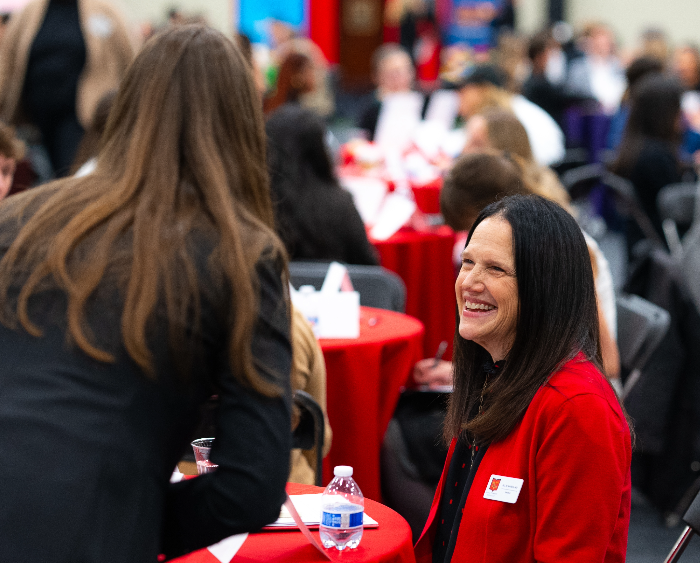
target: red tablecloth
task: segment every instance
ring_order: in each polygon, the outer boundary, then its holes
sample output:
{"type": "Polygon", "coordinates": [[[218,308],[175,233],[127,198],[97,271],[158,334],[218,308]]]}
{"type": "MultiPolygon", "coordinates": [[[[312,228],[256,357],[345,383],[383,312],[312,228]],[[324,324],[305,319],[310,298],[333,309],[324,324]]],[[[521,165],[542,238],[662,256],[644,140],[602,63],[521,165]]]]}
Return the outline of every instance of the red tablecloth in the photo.
{"type": "Polygon", "coordinates": [[[455,274],[452,258],[455,235],[449,227],[443,226],[424,232],[419,232],[412,230],[401,230],[385,241],[370,240],[379,252],[382,266],[397,273],[403,280],[406,285],[406,313],[419,319],[425,325],[424,358],[434,355],[441,341],[446,340],[449,345],[444,359],[450,359],[455,327],[456,310],[455,289],[455,274]]]}
{"type": "Polygon", "coordinates": [[[337,465],[351,465],[354,469],[354,477],[366,498],[381,500],[379,463],[381,442],[397,403],[401,388],[409,377],[414,364],[423,354],[423,325],[409,316],[385,310],[361,307],[360,337],[356,339],[321,339],[320,344],[326,361],[328,416],[333,432],[333,440],[330,452],[324,461],[324,484],[332,480],[332,468],[337,465]]]}
{"type": "MultiPolygon", "coordinates": [[[[334,549],[326,550],[333,561],[341,561],[349,563],[366,563],[370,562],[393,563],[415,563],[411,537],[411,531],[405,520],[391,509],[369,499],[365,499],[365,512],[379,523],[378,528],[364,530],[360,545],[355,549],[347,549],[341,552],[334,549]]],[[[249,535],[233,559],[232,563],[261,563],[265,562],[286,563],[321,562],[325,560],[299,531],[269,531],[249,535]]],[[[206,548],[175,560],[179,563],[220,563],[206,548]]],[[[289,483],[288,488],[289,494],[304,494],[322,492],[322,488],[289,483]]],[[[312,533],[320,545],[318,531],[313,529],[312,533]]]]}

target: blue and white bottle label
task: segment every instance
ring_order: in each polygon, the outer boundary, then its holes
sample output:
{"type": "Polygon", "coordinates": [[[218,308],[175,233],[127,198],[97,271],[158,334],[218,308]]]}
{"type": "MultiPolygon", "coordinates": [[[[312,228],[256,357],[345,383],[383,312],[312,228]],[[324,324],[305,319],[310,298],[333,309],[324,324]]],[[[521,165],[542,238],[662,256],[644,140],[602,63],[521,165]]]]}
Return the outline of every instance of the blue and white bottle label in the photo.
{"type": "Polygon", "coordinates": [[[352,513],[333,513],[324,511],[322,514],[322,519],[321,524],[324,526],[336,528],[352,528],[360,526],[363,524],[363,511],[360,511],[352,513]]]}

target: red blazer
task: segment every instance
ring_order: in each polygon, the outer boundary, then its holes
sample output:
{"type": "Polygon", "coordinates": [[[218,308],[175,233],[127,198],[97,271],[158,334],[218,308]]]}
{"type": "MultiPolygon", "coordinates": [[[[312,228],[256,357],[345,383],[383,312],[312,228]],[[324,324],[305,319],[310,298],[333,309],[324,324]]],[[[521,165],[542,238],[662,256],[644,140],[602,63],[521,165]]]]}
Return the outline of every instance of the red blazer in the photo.
{"type": "MultiPolygon", "coordinates": [[[[630,513],[631,487],[631,445],[629,429],[615,394],[600,372],[580,354],[551,378],[535,395],[522,420],[504,440],[490,445],[477,471],[464,508],[452,560],[484,563],[579,562],[625,562],[630,513]],[[516,502],[511,504],[482,498],[492,475],[518,478],[525,480],[516,502]]],[[[444,483],[456,441],[453,439],[425,528],[415,547],[417,563],[431,563],[439,502],[445,488],[451,485],[444,483]]]]}

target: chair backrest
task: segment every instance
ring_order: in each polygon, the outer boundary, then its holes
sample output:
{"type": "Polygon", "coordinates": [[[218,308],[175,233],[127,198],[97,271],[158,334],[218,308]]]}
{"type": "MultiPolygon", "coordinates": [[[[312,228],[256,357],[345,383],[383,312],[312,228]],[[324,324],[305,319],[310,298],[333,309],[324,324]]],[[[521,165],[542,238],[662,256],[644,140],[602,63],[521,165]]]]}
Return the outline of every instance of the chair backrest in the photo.
{"type": "Polygon", "coordinates": [[[617,308],[617,339],[622,367],[629,373],[624,385],[622,400],[626,397],[637,382],[645,365],[664,337],[670,325],[670,315],[666,310],[636,295],[619,295],[616,300],[617,308]]]}
{"type": "MultiPolygon", "coordinates": [[[[399,276],[388,270],[379,266],[347,265],[348,271],[354,289],[360,293],[360,305],[401,312],[405,312],[405,300],[406,290],[405,285],[399,276]]],[[[312,285],[318,290],[322,286],[329,264],[325,262],[299,262],[295,261],[289,263],[290,279],[293,286],[298,289],[301,285],[312,285]]]]}
{"type": "Polygon", "coordinates": [[[700,224],[693,227],[687,234],[683,240],[682,249],[682,253],[679,266],[679,275],[681,279],[681,283],[690,299],[700,313],[700,224]]]}
{"type": "Polygon", "coordinates": [[[562,175],[561,180],[564,186],[573,200],[587,197],[595,186],[603,185],[610,190],[620,211],[630,216],[637,224],[646,238],[656,245],[663,248],[664,244],[659,234],[654,227],[648,215],[643,209],[635,192],[633,184],[628,180],[610,172],[600,163],[594,163],[570,170],[562,175]]]}
{"type": "Polygon", "coordinates": [[[673,220],[678,227],[685,229],[689,228],[693,220],[698,184],[695,182],[682,182],[668,185],[660,190],[657,196],[657,206],[661,220],[669,219],[673,220]]]}
{"type": "Polygon", "coordinates": [[[700,490],[695,495],[693,501],[685,513],[683,519],[687,526],[682,532],[676,543],[669,554],[664,561],[664,563],[678,563],[685,550],[690,543],[694,534],[700,534],[700,490]]]}
{"type": "Polygon", "coordinates": [[[325,422],[322,410],[319,405],[310,394],[302,390],[298,390],[294,392],[293,400],[299,414],[299,421],[293,432],[293,447],[308,450],[314,449],[316,456],[314,471],[315,471],[315,482],[316,486],[322,486],[322,469],[323,445],[325,430],[325,422]]]}

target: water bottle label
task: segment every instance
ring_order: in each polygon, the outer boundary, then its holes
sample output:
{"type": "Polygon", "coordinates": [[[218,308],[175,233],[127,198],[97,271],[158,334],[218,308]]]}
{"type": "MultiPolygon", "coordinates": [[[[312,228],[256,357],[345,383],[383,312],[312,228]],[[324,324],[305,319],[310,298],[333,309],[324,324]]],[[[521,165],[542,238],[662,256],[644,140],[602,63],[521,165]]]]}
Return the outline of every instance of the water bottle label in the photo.
{"type": "Polygon", "coordinates": [[[352,528],[360,526],[363,524],[363,511],[352,513],[331,513],[323,511],[322,516],[322,520],[321,524],[324,526],[336,528],[352,528]]]}

